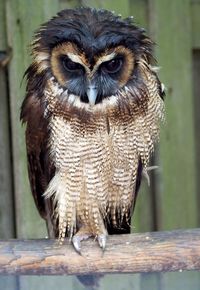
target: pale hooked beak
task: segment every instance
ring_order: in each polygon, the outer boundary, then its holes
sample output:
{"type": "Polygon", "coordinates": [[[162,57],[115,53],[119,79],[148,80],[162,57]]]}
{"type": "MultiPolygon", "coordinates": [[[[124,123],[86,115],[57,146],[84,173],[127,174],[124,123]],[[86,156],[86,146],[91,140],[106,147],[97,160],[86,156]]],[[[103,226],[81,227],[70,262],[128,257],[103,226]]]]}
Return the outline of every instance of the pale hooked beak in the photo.
{"type": "Polygon", "coordinates": [[[88,84],[87,90],[87,94],[89,102],[90,105],[93,106],[94,106],[96,101],[98,90],[97,92],[97,87],[94,85],[90,84],[89,86],[88,84]]]}

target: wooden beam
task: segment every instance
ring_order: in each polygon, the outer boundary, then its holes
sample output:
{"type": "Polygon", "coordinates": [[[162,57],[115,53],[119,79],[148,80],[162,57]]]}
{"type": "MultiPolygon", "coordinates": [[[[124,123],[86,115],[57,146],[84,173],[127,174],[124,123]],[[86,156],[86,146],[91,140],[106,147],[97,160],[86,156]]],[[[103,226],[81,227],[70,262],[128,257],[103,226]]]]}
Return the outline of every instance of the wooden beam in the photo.
{"type": "Polygon", "coordinates": [[[104,254],[94,241],[90,240],[82,242],[82,256],[76,253],[72,246],[67,240],[63,246],[57,246],[54,240],[16,240],[0,241],[0,274],[29,275],[56,275],[73,274],[75,275],[101,273],[138,273],[172,271],[195,270],[200,270],[200,229],[195,229],[191,230],[183,230],[160,232],[155,232],[140,234],[135,234],[116,236],[109,236],[104,254]]]}

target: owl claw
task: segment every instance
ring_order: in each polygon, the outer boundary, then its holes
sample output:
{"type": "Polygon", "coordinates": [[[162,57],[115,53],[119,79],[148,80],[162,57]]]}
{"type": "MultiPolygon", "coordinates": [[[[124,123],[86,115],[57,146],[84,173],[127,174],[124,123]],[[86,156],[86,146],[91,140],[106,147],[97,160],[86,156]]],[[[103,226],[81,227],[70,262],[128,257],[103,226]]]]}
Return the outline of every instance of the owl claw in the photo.
{"type": "Polygon", "coordinates": [[[102,235],[98,235],[98,237],[97,237],[99,245],[102,249],[104,252],[106,245],[106,239],[107,239],[105,234],[100,234],[102,235]]]}
{"type": "Polygon", "coordinates": [[[81,234],[83,235],[76,234],[78,235],[74,235],[72,239],[72,243],[74,247],[78,254],[79,253],[81,256],[81,241],[86,240],[90,237],[92,236],[89,234],[81,234]]]}
{"type": "Polygon", "coordinates": [[[80,238],[76,236],[75,235],[72,239],[72,243],[77,253],[79,253],[81,256],[81,245],[80,238]]]}

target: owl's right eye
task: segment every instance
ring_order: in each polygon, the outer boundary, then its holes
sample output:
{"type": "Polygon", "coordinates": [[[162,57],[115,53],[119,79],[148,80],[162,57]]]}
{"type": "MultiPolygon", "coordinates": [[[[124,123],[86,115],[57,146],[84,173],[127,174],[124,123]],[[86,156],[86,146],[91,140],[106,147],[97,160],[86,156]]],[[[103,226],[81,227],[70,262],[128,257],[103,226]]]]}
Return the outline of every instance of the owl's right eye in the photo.
{"type": "Polygon", "coordinates": [[[65,57],[62,59],[62,63],[65,70],[69,72],[79,71],[84,69],[82,65],[78,63],[74,62],[69,58],[67,57],[65,57]]]}

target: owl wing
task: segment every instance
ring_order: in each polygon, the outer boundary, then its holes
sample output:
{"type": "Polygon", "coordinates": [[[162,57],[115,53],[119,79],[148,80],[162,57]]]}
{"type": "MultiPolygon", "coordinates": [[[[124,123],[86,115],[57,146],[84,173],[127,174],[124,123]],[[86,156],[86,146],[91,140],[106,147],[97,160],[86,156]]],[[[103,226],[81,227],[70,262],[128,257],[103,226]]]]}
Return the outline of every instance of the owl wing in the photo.
{"type": "Polygon", "coordinates": [[[41,216],[48,221],[48,216],[49,218],[52,211],[52,205],[47,202],[43,196],[43,192],[44,193],[53,175],[54,175],[55,169],[51,161],[49,156],[48,141],[48,121],[44,117],[44,110],[39,99],[35,95],[27,96],[26,97],[22,105],[21,116],[22,121],[27,124],[26,131],[26,145],[27,149],[28,171],[31,189],[36,205],[41,216]]]}

